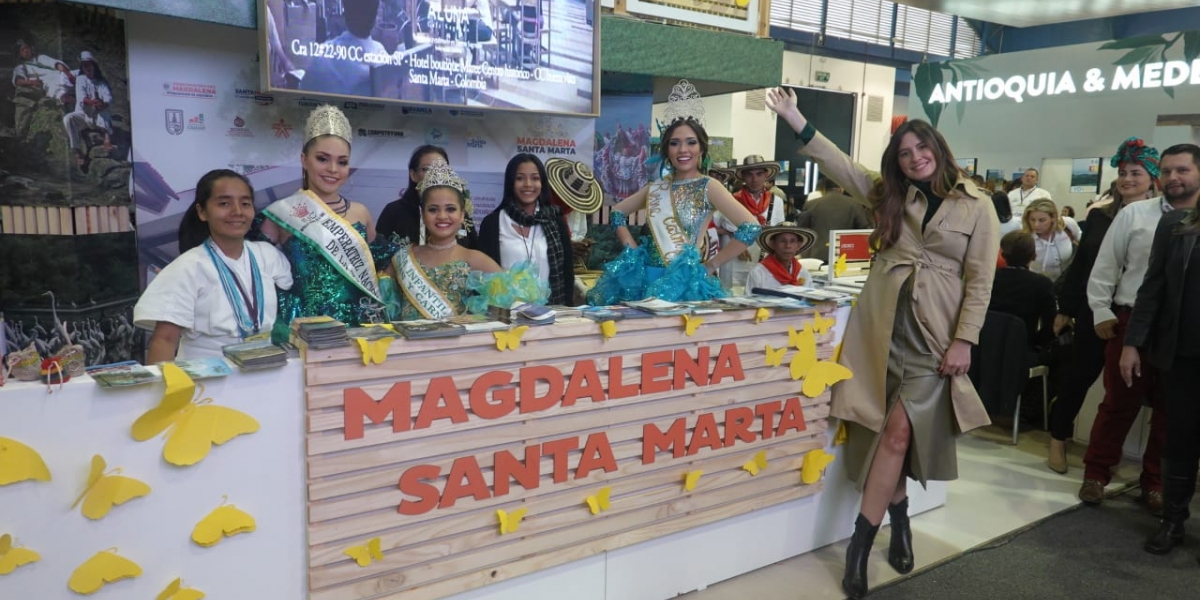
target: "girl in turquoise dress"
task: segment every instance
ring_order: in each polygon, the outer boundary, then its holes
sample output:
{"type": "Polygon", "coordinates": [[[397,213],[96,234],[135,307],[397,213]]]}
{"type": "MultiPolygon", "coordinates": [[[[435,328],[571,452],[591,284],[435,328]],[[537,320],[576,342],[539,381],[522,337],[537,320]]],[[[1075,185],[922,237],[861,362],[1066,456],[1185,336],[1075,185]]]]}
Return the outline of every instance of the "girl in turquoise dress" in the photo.
{"type": "Polygon", "coordinates": [[[615,206],[610,216],[618,237],[627,248],[616,258],[605,265],[604,272],[588,295],[588,304],[603,305],[654,297],[670,301],[710,299],[726,295],[715,275],[719,266],[741,254],[756,240],[761,230],[757,220],[718,182],[703,174],[708,170],[708,136],[697,118],[686,113],[675,118],[662,134],[661,158],[672,167],[672,173],[644,187],[615,206]],[[707,232],[715,210],[739,225],[732,241],[718,251],[712,246],[707,232]],[[638,244],[627,230],[627,215],[647,208],[647,220],[651,235],[638,244]]]}
{"type": "Polygon", "coordinates": [[[377,320],[383,315],[383,303],[376,270],[376,263],[385,265],[396,249],[395,245],[383,240],[376,241],[370,214],[365,206],[342,197],[339,191],[350,175],[351,129],[347,119],[337,108],[325,104],[311,112],[305,127],[305,143],[301,156],[304,185],[294,195],[271,204],[265,211],[266,220],[262,227],[263,234],[280,246],[290,263],[294,284],[291,290],[279,295],[279,309],[272,336],[277,341],[286,341],[291,320],[296,317],[329,316],[351,325],[377,320]]]}

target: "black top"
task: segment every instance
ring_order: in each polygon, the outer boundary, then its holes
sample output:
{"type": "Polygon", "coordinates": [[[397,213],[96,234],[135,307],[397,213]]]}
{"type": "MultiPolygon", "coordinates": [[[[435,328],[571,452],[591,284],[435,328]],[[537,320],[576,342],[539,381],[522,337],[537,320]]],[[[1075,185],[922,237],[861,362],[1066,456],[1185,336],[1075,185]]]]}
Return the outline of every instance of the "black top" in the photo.
{"type": "Polygon", "coordinates": [[[996,270],[991,298],[988,310],[1006,313],[1020,317],[1025,324],[1029,348],[1039,348],[1048,346],[1053,337],[1053,323],[1056,312],[1056,306],[1053,289],[1053,283],[1047,276],[1019,267],[1008,267],[996,270]]]}
{"type": "Polygon", "coordinates": [[[1200,265],[1190,265],[1197,238],[1197,234],[1183,234],[1176,232],[1180,222],[1194,211],[1177,209],[1163,215],[1156,228],[1152,244],[1149,267],[1137,295],[1134,309],[1126,330],[1124,344],[1148,351],[1145,360],[1162,370],[1169,370],[1173,364],[1185,325],[1184,320],[1195,316],[1183,314],[1192,310],[1183,305],[1185,283],[1189,270],[1198,269],[1200,265]]]}
{"type": "Polygon", "coordinates": [[[1092,322],[1091,312],[1086,299],[1087,284],[1098,255],[1101,244],[1120,207],[1116,204],[1090,210],[1087,216],[1081,239],[1066,273],[1060,281],[1060,287],[1058,291],[1058,312],[1083,322],[1085,326],[1090,327],[1092,322]]]}
{"type": "MultiPolygon", "coordinates": [[[[1180,315],[1181,324],[1177,355],[1194,358],[1200,356],[1200,314],[1195,310],[1185,310],[1180,315]]],[[[1184,277],[1182,307],[1195,307],[1200,306],[1200,265],[1200,246],[1193,246],[1189,262],[1184,277]]]]}
{"type": "Polygon", "coordinates": [[[931,183],[929,182],[916,181],[911,183],[922,192],[927,201],[927,209],[922,222],[922,232],[924,232],[924,228],[931,220],[941,205],[943,198],[934,194],[931,183]]]}

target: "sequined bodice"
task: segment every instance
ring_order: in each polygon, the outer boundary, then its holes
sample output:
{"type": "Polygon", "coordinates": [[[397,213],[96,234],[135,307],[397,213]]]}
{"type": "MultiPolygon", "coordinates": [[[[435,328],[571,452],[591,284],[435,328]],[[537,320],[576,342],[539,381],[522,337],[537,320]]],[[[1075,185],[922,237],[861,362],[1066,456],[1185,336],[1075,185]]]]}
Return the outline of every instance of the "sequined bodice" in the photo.
{"type": "MultiPolygon", "coordinates": [[[[445,263],[436,267],[421,266],[431,283],[438,288],[454,310],[455,314],[464,314],[466,310],[465,297],[468,291],[468,276],[471,270],[467,262],[460,260],[445,263]]],[[[415,306],[405,298],[401,308],[401,320],[416,320],[424,318],[415,306]]]]}
{"type": "MultiPolygon", "coordinates": [[[[671,181],[669,189],[669,197],[662,182],[651,184],[648,203],[663,202],[670,203],[666,209],[668,215],[673,208],[689,243],[696,244],[701,232],[714,209],[707,196],[707,186],[710,179],[705,176],[682,181],[671,181]]],[[[650,265],[663,266],[664,261],[655,243],[648,246],[650,265]]]]}
{"type": "MultiPolygon", "coordinates": [[[[283,244],[282,249],[291,265],[294,284],[291,290],[280,295],[280,320],[289,323],[293,317],[327,315],[349,324],[356,325],[369,319],[371,302],[363,303],[368,296],[341,274],[313,243],[293,235],[283,244]]],[[[396,250],[396,245],[380,238],[368,245],[376,266],[385,265],[396,250]]],[[[366,237],[366,226],[357,222],[352,226],[361,236],[366,237]]]]}

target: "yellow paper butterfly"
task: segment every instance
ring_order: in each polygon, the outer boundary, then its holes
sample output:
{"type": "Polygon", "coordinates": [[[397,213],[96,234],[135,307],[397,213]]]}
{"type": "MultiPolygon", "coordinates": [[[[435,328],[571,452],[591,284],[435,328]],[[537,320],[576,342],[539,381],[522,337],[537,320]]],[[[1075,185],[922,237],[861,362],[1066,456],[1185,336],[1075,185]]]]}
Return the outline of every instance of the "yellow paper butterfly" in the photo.
{"type": "Polygon", "coordinates": [[[791,342],[797,350],[790,363],[790,374],[793,380],[798,380],[808,375],[812,368],[817,362],[817,351],[815,335],[807,325],[799,334],[791,338],[791,342]]]}
{"type": "Polygon", "coordinates": [[[609,339],[616,336],[617,332],[616,322],[611,320],[600,322],[600,327],[602,334],[605,339],[609,339]]]}
{"type": "Polygon", "coordinates": [[[344,550],[344,554],[354,559],[359,567],[367,567],[374,561],[378,561],[383,559],[383,555],[381,547],[381,538],[377,536],[368,540],[366,544],[358,546],[352,546],[344,550]]]}
{"type": "Polygon", "coordinates": [[[15,440],[0,436],[0,485],[6,485],[27,480],[50,481],[51,477],[50,471],[39,453],[32,448],[15,440]]]}
{"type": "Polygon", "coordinates": [[[816,334],[825,334],[836,322],[836,320],[832,318],[823,318],[819,311],[815,311],[813,317],[812,328],[816,334]]]}
{"type": "Polygon", "coordinates": [[[835,456],[827,453],[822,449],[817,449],[808,452],[803,456],[801,471],[801,479],[804,484],[812,484],[817,482],[821,477],[822,472],[835,458],[835,456]]]}
{"type": "Polygon", "coordinates": [[[738,8],[742,8],[742,9],[746,8],[749,4],[749,0],[735,0],[735,4],[736,4],[738,8]]]}
{"type": "Polygon", "coordinates": [[[20,547],[13,547],[12,537],[8,534],[5,534],[0,537],[0,575],[7,575],[12,573],[16,569],[24,565],[39,561],[41,557],[35,551],[20,547]]]}
{"type": "Polygon", "coordinates": [[[523,334],[530,328],[526,325],[522,325],[506,331],[501,330],[493,331],[493,334],[496,340],[496,346],[499,351],[509,350],[516,350],[520,345],[523,334]]]}
{"type": "Polygon", "coordinates": [[[835,433],[833,443],[834,446],[845,444],[848,440],[848,433],[846,425],[844,421],[841,421],[835,433]]]}
{"type": "Polygon", "coordinates": [[[766,469],[768,465],[768,461],[766,457],[766,450],[761,450],[756,453],[753,458],[742,465],[742,469],[747,470],[753,477],[761,471],[766,469]]]}
{"type": "Polygon", "coordinates": [[[197,523],[192,532],[192,540],[197,544],[203,547],[212,547],[221,541],[223,537],[231,537],[238,534],[256,531],[256,521],[251,515],[233,505],[220,505],[197,523]]]}
{"type": "Polygon", "coordinates": [[[138,441],[146,441],[170,429],[163,453],[165,459],[172,464],[182,466],[195,464],[207,456],[214,444],[223,444],[242,434],[255,433],[259,428],[258,421],[243,412],[227,407],[212,404],[210,399],[194,402],[197,386],[187,374],[172,363],[166,363],[161,366],[166,388],[160,404],[139,417],[132,427],[132,437],[138,441]]]}
{"type": "Polygon", "coordinates": [[[502,535],[516,532],[522,520],[527,513],[528,507],[522,507],[511,512],[507,512],[501,508],[496,511],[500,525],[500,534],[502,535]]]}
{"type": "Polygon", "coordinates": [[[114,548],[97,553],[75,569],[68,581],[68,588],[79,594],[88,595],[100,590],[108,583],[113,583],[122,579],[139,577],[142,573],[142,568],[132,561],[116,554],[118,550],[114,548]]]}
{"type": "Polygon", "coordinates": [[[604,510],[609,510],[611,506],[610,502],[611,486],[605,486],[592,495],[587,496],[586,501],[592,514],[595,515],[604,510]]]}
{"type": "Polygon", "coordinates": [[[357,337],[355,340],[362,354],[363,365],[367,366],[371,363],[377,364],[382,364],[386,361],[389,345],[396,338],[390,337],[386,337],[374,340],[369,340],[365,338],[357,337]]]}
{"type": "Polygon", "coordinates": [[[690,492],[694,490],[700,478],[704,474],[703,470],[686,471],[684,478],[684,484],[685,490],[690,492]]]}
{"type": "Polygon", "coordinates": [[[846,268],[847,257],[844,253],[839,255],[835,262],[833,269],[834,275],[835,277],[839,277],[845,272],[846,268]]]}
{"type": "Polygon", "coordinates": [[[756,310],[755,319],[755,323],[758,324],[762,323],[768,320],[770,316],[770,310],[764,307],[761,307],[756,310]]]}
{"type": "Polygon", "coordinates": [[[817,398],[829,387],[841,381],[847,380],[853,377],[852,371],[843,365],[828,361],[820,361],[815,364],[805,377],[801,390],[804,395],[810,398],[817,398]]]}
{"type": "Polygon", "coordinates": [[[100,455],[93,455],[87,486],[84,491],[71,507],[72,510],[82,502],[82,514],[92,520],[102,519],[116,506],[138,497],[146,496],[151,492],[151,488],[143,482],[132,478],[119,475],[120,469],[115,469],[109,474],[105,474],[106,462],[100,455]]]}
{"type": "Polygon", "coordinates": [[[685,334],[688,336],[692,336],[696,331],[704,322],[704,318],[702,317],[690,315],[682,315],[683,322],[685,330],[685,334]]]}
{"type": "Polygon", "coordinates": [[[156,600],[201,600],[206,597],[205,593],[194,588],[183,588],[181,578],[177,578],[167,586],[156,598],[156,600]]]}
{"type": "Polygon", "coordinates": [[[811,323],[806,323],[802,329],[798,333],[793,326],[788,326],[788,345],[800,349],[807,339],[804,336],[811,333],[811,323]]]}
{"type": "Polygon", "coordinates": [[[765,344],[765,351],[766,355],[765,362],[766,366],[781,366],[783,358],[789,348],[785,347],[776,349],[769,344],[765,344]]]}

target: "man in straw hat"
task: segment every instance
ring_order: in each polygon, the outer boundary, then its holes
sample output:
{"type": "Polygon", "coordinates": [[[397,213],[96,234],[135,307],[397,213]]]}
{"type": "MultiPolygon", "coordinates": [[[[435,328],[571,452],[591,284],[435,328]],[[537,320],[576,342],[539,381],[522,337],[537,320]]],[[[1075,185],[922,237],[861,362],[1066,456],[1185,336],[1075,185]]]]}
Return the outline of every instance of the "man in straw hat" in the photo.
{"type": "MultiPolygon", "coordinates": [[[[761,155],[749,155],[734,170],[735,177],[743,187],[732,196],[749,211],[763,227],[783,222],[785,218],[785,208],[783,200],[771,192],[771,184],[780,170],[779,163],[765,160],[761,155]]],[[[752,246],[736,260],[730,261],[720,269],[721,284],[728,289],[744,285],[748,274],[760,257],[760,249],[752,246]]],[[[723,245],[733,234],[737,226],[720,216],[716,221],[722,238],[723,245]]]]}
{"type": "Polygon", "coordinates": [[[588,231],[588,221],[587,216],[596,212],[600,209],[603,199],[603,191],[590,168],[584,163],[556,157],[548,159],[545,165],[549,185],[552,191],[552,202],[562,210],[570,232],[570,237],[577,262],[586,261],[586,257],[591,244],[586,238],[588,231]]]}
{"type": "Polygon", "coordinates": [[[766,289],[778,289],[784,286],[802,286],[811,284],[811,276],[796,257],[815,243],[816,235],[812,230],[801,228],[790,222],[782,223],[764,228],[758,239],[758,246],[764,257],[748,274],[745,286],[747,293],[757,288],[766,289]]]}

